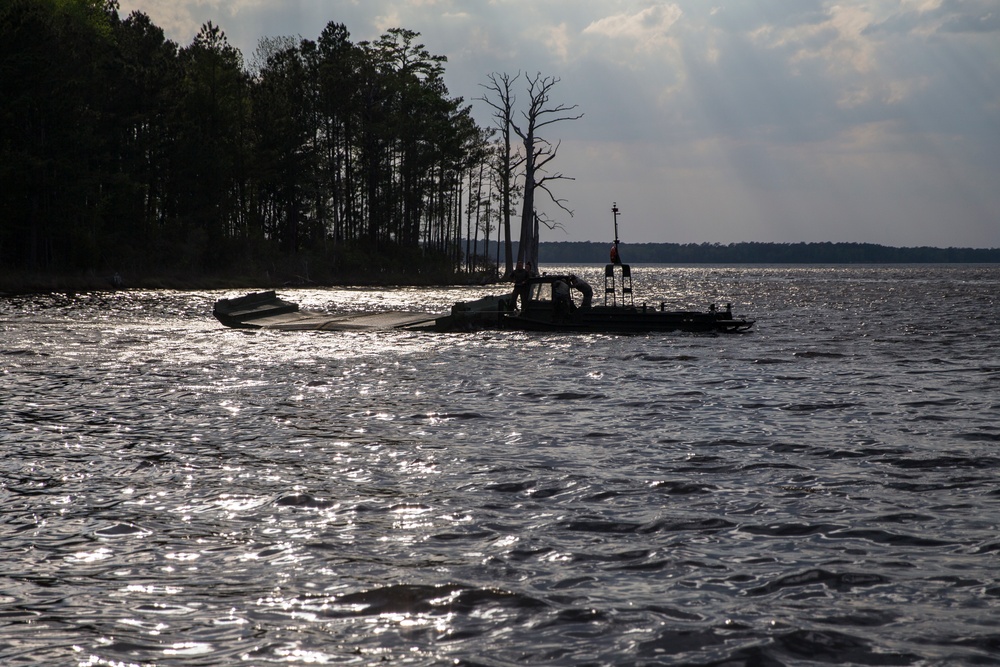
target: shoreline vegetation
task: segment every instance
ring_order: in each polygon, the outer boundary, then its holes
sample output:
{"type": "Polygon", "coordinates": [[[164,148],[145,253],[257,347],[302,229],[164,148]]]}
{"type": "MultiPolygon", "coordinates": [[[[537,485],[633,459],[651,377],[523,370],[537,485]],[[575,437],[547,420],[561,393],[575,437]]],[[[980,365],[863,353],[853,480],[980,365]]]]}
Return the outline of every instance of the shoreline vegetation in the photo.
{"type": "Polygon", "coordinates": [[[69,274],[43,274],[24,272],[0,272],[0,297],[31,294],[100,292],[137,289],[142,290],[178,290],[183,291],[276,289],[306,287],[360,287],[381,288],[427,286],[479,286],[501,282],[495,275],[488,273],[416,276],[404,276],[389,275],[323,280],[318,281],[299,276],[276,277],[268,274],[237,274],[227,275],[206,273],[182,275],[174,273],[161,273],[145,275],[135,275],[83,273],[69,274]]]}
{"type": "MultiPolygon", "coordinates": [[[[849,264],[1000,263],[1000,248],[985,249],[973,248],[896,247],[867,243],[839,242],[782,243],[766,242],[742,242],[729,244],[713,243],[651,243],[621,244],[623,260],[631,263],[690,264],[849,264]]],[[[607,262],[610,243],[586,242],[552,242],[540,244],[540,258],[551,263],[586,263],[607,262]]]]}
{"type": "MultiPolygon", "coordinates": [[[[308,261],[300,259],[283,267],[275,264],[264,270],[248,266],[241,271],[158,270],[136,271],[32,271],[0,268],[0,296],[31,293],[108,291],[122,289],[235,290],[346,286],[361,287],[486,285],[504,280],[494,266],[474,272],[453,270],[446,264],[437,264],[437,271],[428,267],[406,270],[407,263],[391,265],[351,262],[348,270],[338,272],[322,264],[321,269],[310,271],[308,261]]],[[[625,261],[634,264],[694,265],[790,265],[1000,264],[1000,249],[899,247],[852,243],[774,243],[694,244],[641,243],[621,245],[625,261]]],[[[604,242],[541,242],[539,246],[541,268],[553,264],[605,264],[608,260],[609,243],[604,242]]],[[[485,256],[496,252],[496,245],[483,249],[485,256]]]]}

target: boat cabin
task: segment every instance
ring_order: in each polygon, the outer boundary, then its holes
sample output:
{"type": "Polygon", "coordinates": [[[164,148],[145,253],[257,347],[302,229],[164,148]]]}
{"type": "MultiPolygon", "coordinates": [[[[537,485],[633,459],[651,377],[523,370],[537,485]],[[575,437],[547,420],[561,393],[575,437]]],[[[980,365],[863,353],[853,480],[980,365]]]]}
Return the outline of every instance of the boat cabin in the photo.
{"type": "Polygon", "coordinates": [[[569,276],[556,276],[545,275],[529,279],[529,301],[544,301],[549,302],[553,300],[553,287],[556,282],[560,282],[568,286],[569,280],[569,276]]]}
{"type": "Polygon", "coordinates": [[[530,278],[528,282],[528,303],[522,306],[522,310],[533,310],[542,308],[568,312],[581,306],[579,302],[581,293],[572,288],[573,276],[567,275],[544,275],[530,278]]]}

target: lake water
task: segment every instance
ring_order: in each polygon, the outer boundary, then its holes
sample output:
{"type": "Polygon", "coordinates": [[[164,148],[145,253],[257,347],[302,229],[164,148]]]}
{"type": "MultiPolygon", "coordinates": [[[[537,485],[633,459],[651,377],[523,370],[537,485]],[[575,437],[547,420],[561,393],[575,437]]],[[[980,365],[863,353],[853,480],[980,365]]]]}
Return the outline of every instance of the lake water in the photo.
{"type": "MultiPolygon", "coordinates": [[[[752,333],[727,336],[670,334],[632,336],[399,332],[250,332],[223,328],[210,315],[214,300],[244,292],[146,291],[0,298],[0,665],[617,665],[1000,664],[1000,266],[632,267],[639,300],[703,310],[713,301],[759,321],[752,333]]],[[[282,289],[280,295],[307,308],[341,312],[399,309],[436,311],[500,288],[282,289]]],[[[574,267],[602,293],[601,266],[574,267]]]]}

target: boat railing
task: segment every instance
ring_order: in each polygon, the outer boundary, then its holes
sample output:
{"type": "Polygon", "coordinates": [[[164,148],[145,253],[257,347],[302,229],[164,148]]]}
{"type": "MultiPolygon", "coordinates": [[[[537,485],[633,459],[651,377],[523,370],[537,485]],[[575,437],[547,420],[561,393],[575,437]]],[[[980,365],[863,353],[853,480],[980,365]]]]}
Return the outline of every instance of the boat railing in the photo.
{"type": "Polygon", "coordinates": [[[634,302],[631,272],[630,265],[609,263],[605,268],[605,306],[607,306],[610,294],[612,305],[618,306],[619,293],[620,294],[622,306],[634,306],[634,302]],[[621,266],[620,276],[616,276],[615,266],[621,266]]]}

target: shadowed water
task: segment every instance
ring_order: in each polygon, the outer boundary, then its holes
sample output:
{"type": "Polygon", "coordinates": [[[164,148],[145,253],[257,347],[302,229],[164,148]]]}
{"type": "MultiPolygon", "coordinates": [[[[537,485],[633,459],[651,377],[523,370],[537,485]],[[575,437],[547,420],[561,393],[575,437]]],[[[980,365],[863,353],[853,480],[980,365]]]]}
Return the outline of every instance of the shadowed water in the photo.
{"type": "MultiPolygon", "coordinates": [[[[0,298],[0,665],[220,665],[224,664],[603,665],[1000,664],[1000,374],[997,266],[634,268],[638,298],[685,309],[732,301],[735,313],[758,319],[754,332],[740,335],[558,336],[503,332],[440,334],[404,332],[250,332],[223,328],[210,315],[213,301],[240,292],[133,292],[0,298]]],[[[484,289],[288,289],[279,293],[307,308],[340,312],[404,309],[437,311],[484,293],[484,289]]],[[[600,267],[576,267],[601,293],[600,267]]]]}

